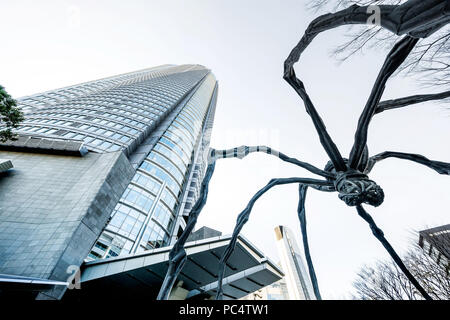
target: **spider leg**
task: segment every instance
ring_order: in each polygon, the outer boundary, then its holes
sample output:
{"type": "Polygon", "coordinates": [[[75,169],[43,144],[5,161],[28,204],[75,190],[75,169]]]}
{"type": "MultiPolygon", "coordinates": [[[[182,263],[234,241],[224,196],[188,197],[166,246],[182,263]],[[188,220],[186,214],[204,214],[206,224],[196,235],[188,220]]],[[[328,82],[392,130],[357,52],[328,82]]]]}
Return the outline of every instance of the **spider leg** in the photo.
{"type": "Polygon", "coordinates": [[[380,241],[392,258],[397,265],[403,272],[409,280],[416,288],[422,295],[426,300],[433,300],[429,295],[422,287],[412,274],[409,271],[404,264],[401,259],[393,248],[384,236],[383,232],[376,224],[372,217],[364,209],[360,204],[356,207],[358,213],[369,225],[375,237],[380,241]]]}
{"type": "Polygon", "coordinates": [[[302,236],[304,250],[305,256],[307,262],[310,279],[312,283],[313,289],[317,300],[322,300],[320,292],[317,279],[312,260],[310,253],[308,240],[307,235],[305,205],[306,194],[308,186],[300,183],[299,188],[299,194],[298,215],[302,236]]]}
{"type": "Polygon", "coordinates": [[[325,125],[319,114],[313,104],[305,89],[303,82],[296,77],[295,72],[292,65],[285,74],[284,78],[291,86],[297,93],[303,101],[307,112],[310,116],[312,120],[320,139],[321,143],[329,157],[337,171],[345,171],[346,167],[345,163],[337,147],[328,133],[325,125]]]}
{"type": "Polygon", "coordinates": [[[322,170],[306,162],[301,161],[295,158],[292,158],[272,148],[265,146],[240,146],[232,149],[222,150],[210,149],[210,158],[214,160],[225,158],[237,158],[242,159],[249,154],[255,152],[259,152],[266,153],[271,155],[276,156],[282,160],[296,165],[305,169],[313,173],[321,176],[327,178],[334,178],[335,174],[322,170]]]}
{"type": "Polygon", "coordinates": [[[400,108],[411,105],[436,100],[440,100],[450,98],[450,90],[438,93],[430,94],[415,95],[401,98],[382,101],[378,104],[375,114],[377,114],[389,110],[400,108]]]}
{"type": "Polygon", "coordinates": [[[357,167],[358,171],[362,172],[366,172],[365,171],[367,168],[368,167],[370,158],[369,157],[369,153],[367,145],[366,145],[361,156],[359,163],[357,167]]]}
{"type": "Polygon", "coordinates": [[[434,170],[440,174],[450,175],[450,163],[443,162],[430,160],[422,155],[397,152],[390,151],[386,151],[369,158],[369,164],[368,162],[367,172],[370,172],[374,166],[377,162],[391,157],[412,161],[426,166],[434,170]]]}
{"type": "MultiPolygon", "coordinates": [[[[284,161],[292,163],[304,168],[312,172],[325,177],[334,178],[333,174],[326,172],[309,164],[287,156],[273,149],[263,146],[253,147],[241,146],[243,147],[225,150],[216,150],[211,148],[209,152],[208,163],[209,163],[200,191],[200,195],[190,212],[188,221],[182,234],[171,250],[169,256],[169,267],[158,295],[157,300],[167,300],[174,284],[187,259],[186,253],[184,247],[188,237],[194,228],[201,211],[206,202],[209,182],[214,171],[216,160],[223,158],[233,157],[237,157],[241,159],[252,152],[264,152],[278,156],[284,161]]],[[[322,182],[328,185],[322,188],[334,189],[334,187],[328,182],[322,182]]],[[[321,182],[319,179],[314,181],[321,182]]]]}
{"type": "MultiPolygon", "coordinates": [[[[300,57],[317,35],[325,31],[333,29],[343,25],[358,24],[372,24],[369,12],[370,6],[352,5],[346,9],[322,15],[311,22],[299,42],[291,51],[284,63],[284,78],[300,96],[304,102],[307,111],[312,119],[324,148],[337,171],[345,171],[346,167],[336,146],[327,132],[325,126],[313,105],[302,83],[295,75],[293,67],[295,63],[299,61],[300,57]]],[[[416,38],[427,37],[441,28],[450,21],[449,8],[450,6],[446,0],[431,0],[426,2],[419,0],[410,0],[400,5],[377,5],[380,12],[380,22],[382,27],[398,35],[408,34],[416,38]]],[[[374,107],[369,108],[362,123],[362,128],[358,130],[358,142],[355,141],[356,150],[352,150],[352,168],[356,168],[366,143],[367,125],[375,111],[379,101],[384,85],[382,84],[372,92],[373,96],[368,100],[368,105],[374,104],[374,107]]],[[[407,35],[393,49],[401,49],[399,45],[409,41],[412,46],[418,41],[407,35]]]]}
{"type": "Polygon", "coordinates": [[[200,195],[191,210],[189,216],[186,226],[182,233],[169,253],[169,267],[166,273],[166,275],[156,300],[167,300],[174,284],[187,259],[187,256],[184,247],[188,237],[194,228],[199,215],[207,200],[208,186],[215,168],[215,160],[208,165],[200,190],[200,195]]]}
{"type": "Polygon", "coordinates": [[[404,61],[417,43],[418,39],[406,36],[396,43],[387,56],[385,61],[379,73],[371,92],[365,107],[359,119],[357,129],[355,133],[355,139],[349,158],[349,167],[356,170],[367,142],[368,129],[371,120],[376,111],[385,87],[387,81],[390,77],[404,61]]]}
{"type": "Polygon", "coordinates": [[[248,220],[252,209],[255,203],[260,197],[274,186],[293,183],[301,183],[303,184],[319,190],[330,191],[334,188],[332,183],[322,180],[303,178],[280,178],[278,179],[272,179],[265,187],[261,189],[252,197],[247,206],[238,216],[237,220],[230,242],[224,252],[219,262],[218,283],[216,298],[216,300],[221,300],[223,293],[223,289],[222,284],[225,271],[225,267],[228,260],[233,252],[236,245],[238,235],[245,224],[248,220]]]}

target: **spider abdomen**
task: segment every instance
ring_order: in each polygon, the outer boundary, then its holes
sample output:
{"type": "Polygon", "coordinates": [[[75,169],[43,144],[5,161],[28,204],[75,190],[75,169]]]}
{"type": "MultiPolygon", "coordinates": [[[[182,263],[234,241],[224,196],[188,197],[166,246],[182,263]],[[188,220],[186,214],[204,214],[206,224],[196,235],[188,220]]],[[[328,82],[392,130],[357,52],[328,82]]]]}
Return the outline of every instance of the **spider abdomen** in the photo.
{"type": "Polygon", "coordinates": [[[336,190],[339,194],[338,197],[342,200],[349,206],[356,206],[365,203],[376,207],[382,204],[384,200],[384,193],[381,187],[373,181],[368,178],[368,176],[356,170],[350,169],[344,172],[336,172],[336,178],[333,182],[336,190]]]}

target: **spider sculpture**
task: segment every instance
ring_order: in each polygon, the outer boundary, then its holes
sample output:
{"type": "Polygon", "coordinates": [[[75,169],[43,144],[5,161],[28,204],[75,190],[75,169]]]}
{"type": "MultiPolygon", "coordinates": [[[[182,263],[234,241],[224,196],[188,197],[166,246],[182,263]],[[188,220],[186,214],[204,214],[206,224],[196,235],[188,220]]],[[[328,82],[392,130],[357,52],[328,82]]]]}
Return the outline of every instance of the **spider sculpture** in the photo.
{"type": "Polygon", "coordinates": [[[174,283],[186,261],[185,242],[195,226],[198,216],[206,201],[208,190],[208,185],[214,171],[216,160],[223,158],[242,158],[253,152],[262,152],[276,156],[282,160],[299,166],[321,177],[323,179],[299,178],[283,178],[273,179],[253,196],[247,206],[239,215],[229,244],[223,254],[219,263],[218,284],[216,299],[221,299],[223,294],[222,285],[226,264],[235,247],[238,235],[249,218],[253,205],[263,194],[276,185],[299,184],[299,196],[298,215],[302,234],[304,250],[310,276],[317,299],[321,299],[319,288],[310,253],[306,229],[305,198],[308,187],[321,191],[338,193],[338,197],[349,206],[355,206],[358,214],[368,223],[374,236],[379,240],[399,267],[425,299],[432,299],[409,271],[362,204],[378,206],[383,203],[384,193],[381,187],[367,176],[378,161],[391,157],[413,161],[426,166],[441,174],[450,175],[450,163],[429,160],[422,155],[388,151],[369,157],[367,141],[369,123],[374,115],[383,111],[429,100],[443,98],[432,95],[421,95],[380,102],[387,81],[408,56],[420,38],[427,37],[450,22],[450,0],[410,0],[400,5],[378,5],[380,26],[398,35],[406,35],[397,42],[387,56],[378,76],[359,120],[355,135],[355,140],[348,159],[343,157],[328,133],[324,124],[306,91],[302,82],[296,77],[293,66],[317,34],[346,24],[370,24],[370,14],[369,7],[355,5],[337,12],[320,16],[311,23],[300,41],[291,52],[284,64],[284,78],[300,96],[319,136],[322,145],[330,159],[323,170],[265,146],[249,147],[245,146],[227,150],[209,149],[208,165],[198,198],[190,213],[186,228],[172,249],[169,256],[169,267],[157,299],[167,299],[174,283]]]}

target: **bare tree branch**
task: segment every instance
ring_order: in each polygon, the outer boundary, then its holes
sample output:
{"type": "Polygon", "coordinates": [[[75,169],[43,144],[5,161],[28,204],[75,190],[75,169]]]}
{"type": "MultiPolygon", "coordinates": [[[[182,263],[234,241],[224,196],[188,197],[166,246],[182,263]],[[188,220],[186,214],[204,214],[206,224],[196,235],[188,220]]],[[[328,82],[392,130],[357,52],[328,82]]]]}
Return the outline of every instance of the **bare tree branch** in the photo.
{"type": "MultiPolygon", "coordinates": [[[[442,25],[436,30],[420,41],[406,61],[404,65],[400,67],[398,73],[414,75],[418,80],[424,84],[436,86],[446,86],[450,85],[450,71],[438,68],[438,64],[447,63],[450,59],[450,46],[449,42],[450,34],[450,26],[445,26],[444,20],[442,20],[442,25]]],[[[346,36],[349,40],[335,48],[332,53],[340,62],[345,61],[365,48],[386,50],[387,48],[391,48],[396,39],[396,35],[384,27],[376,26],[361,26],[347,31],[346,36]]],[[[307,8],[312,10],[315,13],[319,12],[336,11],[348,8],[353,5],[365,6],[374,5],[387,5],[398,6],[406,3],[408,0],[336,0],[332,1],[314,0],[310,0],[307,4],[307,8]]],[[[442,14],[448,16],[449,10],[448,5],[443,7],[442,14]]],[[[424,3],[428,3],[431,1],[420,1],[424,3]]]]}
{"type": "MultiPolygon", "coordinates": [[[[353,286],[356,290],[356,299],[371,300],[421,300],[423,298],[393,261],[378,261],[374,267],[364,266],[359,272],[353,286]]],[[[437,300],[450,300],[450,278],[446,267],[436,262],[432,257],[415,243],[407,252],[403,259],[407,267],[414,276],[420,283],[430,296],[437,300]]],[[[450,241],[445,245],[450,246],[450,241]]]]}

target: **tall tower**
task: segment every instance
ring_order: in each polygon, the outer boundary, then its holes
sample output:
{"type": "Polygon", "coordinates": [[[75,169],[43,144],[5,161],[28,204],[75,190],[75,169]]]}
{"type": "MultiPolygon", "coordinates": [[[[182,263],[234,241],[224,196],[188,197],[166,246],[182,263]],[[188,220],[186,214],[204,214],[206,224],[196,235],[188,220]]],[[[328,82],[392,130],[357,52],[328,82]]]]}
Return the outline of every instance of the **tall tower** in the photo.
{"type": "MultiPolygon", "coordinates": [[[[217,95],[217,82],[211,71],[200,65],[166,65],[79,84],[17,99],[25,114],[25,120],[17,131],[20,139],[0,144],[0,160],[9,164],[0,178],[0,274],[66,281],[68,267],[81,265],[85,259],[90,260],[138,252],[167,245],[176,240],[186,223],[186,216],[197,197],[206,166],[202,152],[208,148],[217,95]]],[[[49,298],[61,298],[65,288],[44,293],[49,298]]]]}
{"type": "Polygon", "coordinates": [[[316,300],[310,278],[305,268],[301,254],[291,230],[284,226],[277,226],[275,229],[276,241],[281,261],[281,265],[286,277],[284,277],[287,288],[288,294],[290,300],[316,300]]]}
{"type": "Polygon", "coordinates": [[[200,187],[206,168],[206,160],[204,151],[208,149],[217,96],[217,85],[213,74],[208,74],[196,86],[177,106],[165,123],[149,137],[150,143],[145,144],[145,149],[141,146],[143,159],[136,168],[136,173],[115,208],[107,225],[89,255],[88,260],[135,253],[168,245],[174,242],[185,227],[189,210],[198,197],[200,187]]]}

